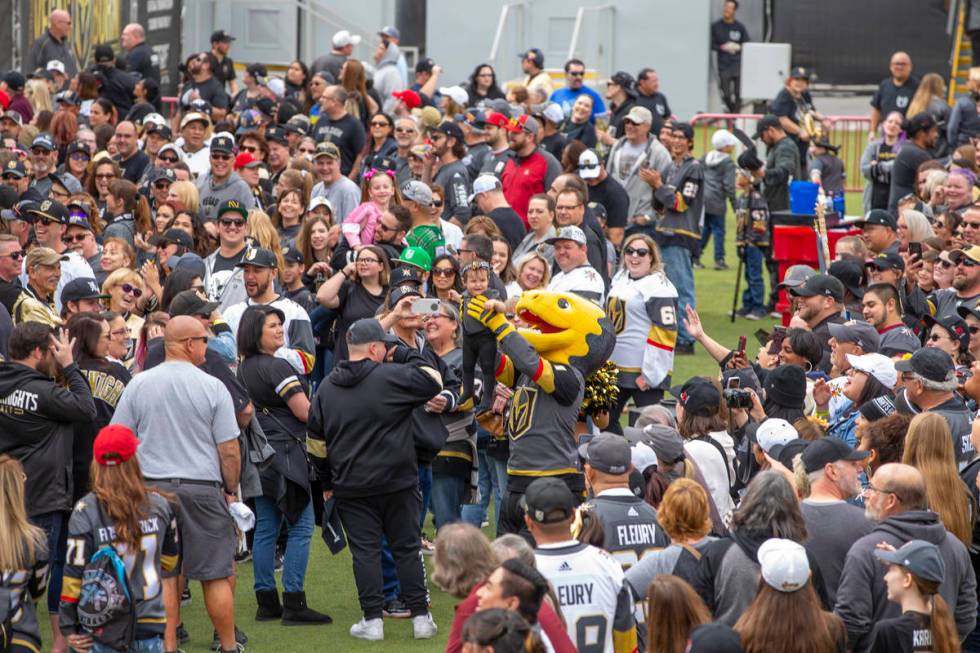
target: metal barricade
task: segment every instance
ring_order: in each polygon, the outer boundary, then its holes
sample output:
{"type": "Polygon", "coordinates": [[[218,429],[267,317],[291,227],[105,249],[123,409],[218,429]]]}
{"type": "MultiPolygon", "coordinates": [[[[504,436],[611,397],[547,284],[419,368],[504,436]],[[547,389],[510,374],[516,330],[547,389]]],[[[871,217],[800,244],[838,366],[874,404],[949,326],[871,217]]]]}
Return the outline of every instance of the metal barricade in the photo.
{"type": "Polygon", "coordinates": [[[164,96],[160,98],[163,109],[163,113],[165,117],[170,118],[178,114],[178,98],[174,96],[164,96]]]}

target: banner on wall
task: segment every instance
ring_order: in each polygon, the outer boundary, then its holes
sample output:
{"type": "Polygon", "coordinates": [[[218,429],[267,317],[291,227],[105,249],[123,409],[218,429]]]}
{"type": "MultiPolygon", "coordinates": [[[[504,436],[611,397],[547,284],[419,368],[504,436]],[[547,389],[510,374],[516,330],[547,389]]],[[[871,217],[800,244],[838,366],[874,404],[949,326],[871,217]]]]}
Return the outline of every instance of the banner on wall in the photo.
{"type": "Polygon", "coordinates": [[[181,0],[145,0],[140,2],[136,21],[145,27],[146,41],[156,53],[161,72],[161,95],[175,95],[179,76],[178,66],[181,58],[181,0]]]}

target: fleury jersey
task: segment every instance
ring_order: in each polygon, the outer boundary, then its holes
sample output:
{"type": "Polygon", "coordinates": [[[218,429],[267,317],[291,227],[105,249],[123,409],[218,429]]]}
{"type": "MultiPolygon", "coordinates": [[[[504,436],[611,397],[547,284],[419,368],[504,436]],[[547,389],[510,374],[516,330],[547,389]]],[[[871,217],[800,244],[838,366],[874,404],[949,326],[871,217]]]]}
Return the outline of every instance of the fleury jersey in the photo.
{"type": "Polygon", "coordinates": [[[176,518],[173,507],[161,496],[151,492],[148,496],[149,510],[140,520],[140,551],[129,551],[125,545],[115,542],[116,534],[104,507],[100,507],[95,493],[89,493],[76,504],[69,520],[66,557],[60,607],[60,628],[64,634],[83,633],[77,614],[77,606],[82,585],[82,574],[85,566],[99,548],[112,544],[124,563],[130,590],[136,602],[137,639],[159,636],[163,634],[165,622],[161,573],[175,571],[178,561],[178,548],[176,518]]]}
{"type": "MultiPolygon", "coordinates": [[[[312,371],[315,360],[315,344],[309,315],[299,304],[283,296],[279,296],[267,304],[283,312],[285,319],[283,326],[284,332],[284,346],[275,352],[275,356],[287,360],[297,372],[306,375],[312,371]]],[[[239,324],[243,314],[253,303],[250,298],[245,301],[233,305],[224,313],[223,317],[237,338],[239,324]]]]}
{"type": "MultiPolygon", "coordinates": [[[[584,389],[584,378],[581,372],[569,365],[554,364],[542,358],[518,332],[511,330],[499,343],[497,379],[505,385],[515,389],[506,421],[506,431],[510,442],[508,465],[508,490],[522,492],[536,477],[573,475],[581,479],[574,433],[584,389]]],[[[577,489],[581,490],[583,484],[580,479],[577,489]]]]}
{"type": "Polygon", "coordinates": [[[590,500],[589,504],[597,515],[602,525],[604,535],[603,550],[609,552],[625,571],[651,550],[659,550],[669,545],[669,539],[658,523],[656,510],[641,498],[635,496],[628,488],[621,491],[615,490],[608,490],[590,500]]]}
{"type": "Polygon", "coordinates": [[[590,300],[601,306],[604,302],[605,292],[605,285],[601,276],[595,268],[588,264],[584,264],[566,272],[562,270],[553,276],[547,288],[548,292],[571,292],[590,300]]]}
{"type": "Polygon", "coordinates": [[[700,161],[688,155],[684,160],[674,162],[669,174],[661,188],[654,192],[654,208],[663,213],[663,217],[658,221],[655,230],[655,238],[661,247],[670,246],[684,247],[695,253],[700,250],[700,230],[704,209],[704,166],[700,161]]]}
{"type": "Polygon", "coordinates": [[[8,570],[0,571],[0,596],[9,599],[9,605],[3,606],[9,610],[10,632],[0,634],[0,642],[6,641],[12,646],[11,650],[20,652],[27,651],[41,653],[41,636],[37,613],[36,603],[45,592],[47,584],[49,567],[47,554],[42,546],[35,553],[34,565],[29,569],[8,570]]]}
{"type": "Polygon", "coordinates": [[[610,359],[619,369],[622,377],[633,378],[642,374],[649,388],[657,388],[669,382],[677,335],[677,310],[678,292],[663,272],[656,272],[635,280],[623,269],[613,278],[606,306],[606,312],[614,327],[616,335],[616,344],[610,359]]]}
{"type": "Polygon", "coordinates": [[[537,567],[555,589],[569,636],[581,653],[634,653],[637,649],[637,634],[633,611],[633,600],[621,566],[607,553],[590,545],[571,540],[563,543],[541,546],[535,550],[537,567]]]}

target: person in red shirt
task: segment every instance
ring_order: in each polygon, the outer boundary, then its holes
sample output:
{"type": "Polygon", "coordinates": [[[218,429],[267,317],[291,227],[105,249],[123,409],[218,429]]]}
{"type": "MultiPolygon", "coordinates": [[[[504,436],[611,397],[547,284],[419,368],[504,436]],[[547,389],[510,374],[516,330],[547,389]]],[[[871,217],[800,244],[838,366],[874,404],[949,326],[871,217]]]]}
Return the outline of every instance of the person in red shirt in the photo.
{"type": "Polygon", "coordinates": [[[508,203],[521,217],[527,227],[527,209],[532,196],[545,191],[545,180],[548,166],[546,158],[537,149],[536,137],[539,130],[539,124],[534,118],[525,114],[516,119],[512,119],[506,128],[509,132],[508,139],[510,149],[514,155],[507,163],[501,176],[504,195],[508,203]]]}

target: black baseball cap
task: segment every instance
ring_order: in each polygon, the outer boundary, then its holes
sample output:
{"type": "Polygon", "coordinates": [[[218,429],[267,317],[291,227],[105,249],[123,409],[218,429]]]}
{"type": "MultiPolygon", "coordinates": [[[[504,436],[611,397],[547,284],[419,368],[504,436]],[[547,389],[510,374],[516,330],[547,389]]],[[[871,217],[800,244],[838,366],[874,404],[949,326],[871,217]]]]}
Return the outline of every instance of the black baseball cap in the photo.
{"type": "Polygon", "coordinates": [[[235,150],[235,142],[230,136],[216,136],[211,141],[210,146],[210,150],[212,153],[216,152],[229,154],[233,154],[235,150]]]}
{"type": "Polygon", "coordinates": [[[264,78],[268,76],[267,67],[262,63],[253,63],[246,66],[246,71],[252,76],[256,78],[264,78]]]}
{"type": "Polygon", "coordinates": [[[193,249],[194,244],[191,236],[184,230],[177,228],[171,228],[166,230],[159,240],[159,245],[164,246],[167,244],[175,244],[188,250],[193,249]]]}
{"type": "Polygon", "coordinates": [[[397,336],[386,333],[378,320],[374,318],[362,318],[353,323],[348,329],[346,336],[348,344],[358,345],[374,342],[380,342],[394,344],[398,342],[397,336]]]}
{"type": "Polygon", "coordinates": [[[575,499],[570,489],[562,480],[552,477],[543,477],[535,480],[529,485],[520,500],[520,505],[525,509],[528,516],[537,523],[543,524],[558,523],[571,519],[575,510],[575,499]]]}
{"type": "Polygon", "coordinates": [[[721,393],[712,382],[703,377],[693,377],[682,385],[671,388],[669,392],[678,399],[678,403],[685,411],[695,415],[709,416],[716,414],[719,410],[721,398],[721,393]]]}
{"type": "Polygon", "coordinates": [[[966,317],[971,315],[980,321],[980,307],[976,306],[962,305],[957,308],[957,312],[962,318],[966,319],[966,317]]]}
{"type": "Polygon", "coordinates": [[[923,321],[927,329],[931,330],[932,326],[937,324],[947,332],[953,340],[957,341],[962,352],[969,348],[969,341],[970,335],[969,328],[965,320],[957,314],[951,314],[935,317],[927,314],[923,317],[923,321]]]}
{"type": "Polygon", "coordinates": [[[220,204],[215,219],[219,219],[223,214],[229,212],[234,212],[239,214],[243,218],[247,219],[248,215],[248,212],[242,204],[236,200],[228,200],[220,204]]]}
{"type": "Polygon", "coordinates": [[[66,150],[65,154],[66,158],[70,157],[73,153],[82,153],[91,159],[91,153],[87,145],[81,142],[76,141],[69,144],[66,150]]]}
{"type": "Polygon", "coordinates": [[[177,178],[173,169],[167,168],[154,168],[148,176],[148,181],[150,184],[154,184],[159,181],[167,181],[171,183],[176,182],[177,178]]]}
{"type": "Polygon", "coordinates": [[[940,583],[944,580],[945,572],[945,563],[938,546],[930,542],[918,539],[914,539],[907,542],[900,547],[893,551],[878,549],[874,551],[874,556],[883,562],[903,567],[913,575],[926,581],[940,583]]]}
{"type": "Polygon", "coordinates": [[[531,48],[526,51],[518,54],[519,59],[527,59],[533,62],[537,67],[542,68],[544,67],[544,61],[545,61],[543,52],[538,48],[531,48]]]}
{"type": "Polygon", "coordinates": [[[454,121],[445,120],[436,127],[436,130],[450,137],[456,138],[458,142],[462,142],[464,138],[461,128],[454,121]]]}
{"type": "Polygon", "coordinates": [[[771,114],[767,114],[758,121],[754,138],[759,138],[768,128],[777,128],[782,129],[781,124],[778,117],[771,114]]]}
{"type": "Polygon", "coordinates": [[[895,252],[888,252],[886,251],[868,260],[865,264],[866,267],[873,267],[879,270],[893,270],[904,271],[905,267],[905,263],[901,256],[895,252]]]}
{"type": "Polygon", "coordinates": [[[699,625],[692,629],[688,646],[686,650],[687,653],[744,653],[739,634],[726,624],[716,622],[699,625]]]}
{"type": "Polygon", "coordinates": [[[241,261],[235,267],[244,267],[249,265],[258,267],[271,268],[278,268],[278,263],[274,254],[271,250],[261,247],[251,247],[246,250],[241,261]]]}
{"type": "Polygon", "coordinates": [[[829,436],[810,442],[803,452],[802,459],[805,470],[808,474],[823,469],[825,465],[841,460],[850,461],[858,461],[863,460],[869,456],[871,452],[854,450],[838,437],[829,436]]]}
{"type": "Polygon", "coordinates": [[[64,224],[68,222],[69,214],[66,206],[59,202],[52,200],[44,200],[38,204],[36,208],[32,207],[27,212],[33,217],[38,218],[44,218],[64,224]]]}
{"type": "Polygon", "coordinates": [[[95,63],[106,63],[114,61],[115,57],[112,47],[108,44],[99,44],[94,51],[94,59],[95,63]]]}
{"type": "Polygon", "coordinates": [[[267,142],[275,142],[284,145],[288,145],[289,143],[286,132],[282,127],[276,126],[271,126],[266,129],[265,136],[267,142]]]}
{"type": "Polygon", "coordinates": [[[197,290],[189,289],[176,294],[169,305],[169,313],[172,317],[182,315],[195,316],[199,315],[210,316],[220,303],[206,300],[197,290]]]}
{"type": "Polygon", "coordinates": [[[305,256],[293,245],[283,249],[283,258],[286,263],[305,263],[305,256]]]}
{"type": "Polygon", "coordinates": [[[11,90],[15,92],[23,89],[26,84],[26,79],[23,74],[17,71],[10,71],[3,78],[3,80],[11,90]]]}
{"type": "Polygon", "coordinates": [[[26,169],[23,163],[20,159],[12,159],[7,162],[0,174],[0,176],[13,176],[19,179],[21,179],[27,176],[26,169]]]}
{"type": "Polygon", "coordinates": [[[804,79],[810,82],[811,76],[809,71],[805,68],[801,66],[798,66],[791,69],[789,77],[792,79],[804,79]]]}
{"type": "Polygon", "coordinates": [[[634,93],[633,88],[635,84],[635,80],[632,75],[624,71],[618,71],[609,78],[608,83],[612,83],[618,85],[623,88],[624,91],[631,95],[634,93]]]}
{"type": "Polygon", "coordinates": [[[62,289],[60,297],[63,306],[70,301],[78,301],[86,299],[108,299],[109,295],[103,294],[94,278],[76,278],[66,284],[62,289]]]}
{"type": "Polygon", "coordinates": [[[935,118],[928,112],[921,112],[906,119],[905,129],[907,136],[911,138],[921,131],[927,131],[938,126],[935,118]]]}
{"type": "Polygon", "coordinates": [[[881,225],[886,226],[892,229],[897,229],[897,219],[888,211],[881,209],[871,209],[863,219],[854,223],[856,226],[875,225],[881,225]]]}
{"type": "Polygon", "coordinates": [[[588,442],[578,447],[579,454],[585,462],[598,471],[612,475],[622,475],[629,471],[632,457],[629,443],[623,436],[612,434],[600,434],[588,442]]]}
{"type": "Polygon", "coordinates": [[[858,261],[848,260],[840,260],[832,263],[828,268],[827,273],[839,280],[847,291],[859,299],[864,297],[864,270],[862,266],[858,261]]]}
{"type": "Polygon", "coordinates": [[[210,41],[211,43],[220,42],[230,42],[236,40],[236,37],[229,34],[223,29],[219,29],[211,33],[210,41]]]}
{"type": "Polygon", "coordinates": [[[389,298],[389,306],[393,308],[397,305],[397,303],[407,296],[423,297],[418,286],[411,284],[404,284],[396,286],[393,285],[389,298]]]}
{"type": "Polygon", "coordinates": [[[835,301],[839,303],[844,301],[844,285],[836,278],[827,274],[815,274],[807,279],[801,286],[789,289],[789,293],[794,296],[802,297],[821,296],[832,297],[835,301]]]}
{"type": "Polygon", "coordinates": [[[435,65],[434,60],[430,58],[423,58],[416,63],[415,72],[420,73],[427,73],[432,72],[435,65]]]}
{"type": "Polygon", "coordinates": [[[389,285],[392,289],[405,284],[411,284],[417,286],[422,285],[422,270],[414,265],[404,265],[392,269],[390,274],[389,285]]]}
{"type": "Polygon", "coordinates": [[[790,441],[784,444],[776,444],[771,447],[768,453],[768,456],[776,460],[789,470],[793,471],[793,461],[795,457],[805,451],[811,442],[798,438],[790,441]]]}
{"type": "Polygon", "coordinates": [[[925,347],[915,351],[910,358],[895,361],[895,369],[899,372],[912,372],[934,382],[941,383],[951,381],[955,378],[954,371],[955,367],[951,357],[946,352],[937,348],[925,347]]]}

